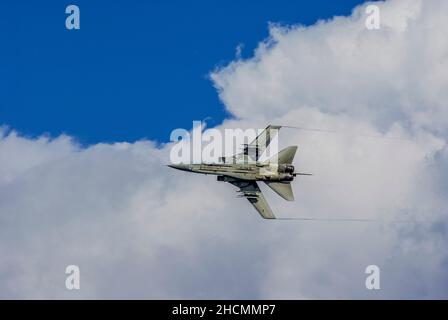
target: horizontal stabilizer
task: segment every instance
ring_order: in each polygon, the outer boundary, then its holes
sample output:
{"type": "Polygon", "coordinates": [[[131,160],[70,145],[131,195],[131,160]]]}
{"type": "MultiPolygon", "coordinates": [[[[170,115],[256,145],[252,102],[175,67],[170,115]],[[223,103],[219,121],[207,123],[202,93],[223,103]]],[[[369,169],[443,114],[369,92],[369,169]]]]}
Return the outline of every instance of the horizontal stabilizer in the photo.
{"type": "Polygon", "coordinates": [[[294,195],[291,186],[290,182],[271,182],[265,181],[266,184],[274,191],[279,195],[286,200],[290,201],[294,201],[294,195]]]}

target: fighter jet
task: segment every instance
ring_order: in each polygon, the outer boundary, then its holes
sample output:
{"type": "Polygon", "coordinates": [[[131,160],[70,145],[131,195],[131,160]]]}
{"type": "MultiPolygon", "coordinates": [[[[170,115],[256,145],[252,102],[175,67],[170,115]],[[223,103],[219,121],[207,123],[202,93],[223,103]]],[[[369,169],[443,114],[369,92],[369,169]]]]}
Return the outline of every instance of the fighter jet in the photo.
{"type": "Polygon", "coordinates": [[[308,173],[299,173],[294,171],[295,169],[292,163],[298,146],[290,146],[282,150],[276,155],[265,161],[258,161],[266,149],[277,134],[281,126],[270,125],[265,129],[249,144],[244,145],[243,152],[229,157],[221,157],[219,163],[183,164],[172,164],[167,166],[180,170],[197,173],[217,175],[217,180],[227,182],[239,188],[240,197],[245,197],[255,208],[263,219],[274,219],[276,218],[256,182],[261,181],[266,184],[281,197],[288,201],[293,201],[294,199],[291,183],[297,175],[312,175],[308,173]]]}

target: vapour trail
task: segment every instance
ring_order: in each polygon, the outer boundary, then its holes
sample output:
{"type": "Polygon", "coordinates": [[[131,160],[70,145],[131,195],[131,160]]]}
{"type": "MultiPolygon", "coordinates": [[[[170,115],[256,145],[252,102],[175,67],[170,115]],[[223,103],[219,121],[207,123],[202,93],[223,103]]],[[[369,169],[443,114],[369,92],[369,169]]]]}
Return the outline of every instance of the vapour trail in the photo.
{"type": "MultiPolygon", "coordinates": [[[[287,128],[301,130],[305,131],[309,131],[325,133],[332,133],[349,135],[353,135],[353,134],[341,132],[340,131],[323,129],[312,128],[308,128],[295,126],[282,126],[280,127],[287,128]]],[[[356,136],[379,139],[394,140],[409,141],[413,141],[410,139],[395,137],[389,137],[378,135],[359,134],[355,134],[355,136],[356,136]]]]}
{"type": "Polygon", "coordinates": [[[323,218],[301,217],[284,217],[282,218],[277,218],[274,220],[288,220],[309,221],[315,221],[336,222],[367,222],[388,223],[419,223],[417,224],[426,223],[431,223],[430,221],[426,221],[406,220],[389,220],[373,219],[351,218],[323,218]]]}

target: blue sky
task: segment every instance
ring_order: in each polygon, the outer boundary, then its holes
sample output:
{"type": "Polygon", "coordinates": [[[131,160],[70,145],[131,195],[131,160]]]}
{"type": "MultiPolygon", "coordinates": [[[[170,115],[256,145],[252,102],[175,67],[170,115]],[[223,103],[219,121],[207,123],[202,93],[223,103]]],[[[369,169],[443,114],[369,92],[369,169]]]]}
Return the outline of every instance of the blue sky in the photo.
{"type": "Polygon", "coordinates": [[[277,1],[60,1],[2,1],[0,5],[0,33],[2,41],[0,87],[0,124],[9,126],[28,136],[36,136],[46,133],[55,136],[64,133],[74,136],[83,143],[122,141],[133,141],[144,138],[166,141],[172,129],[177,127],[190,128],[192,120],[208,119],[210,125],[218,124],[228,115],[208,77],[209,72],[218,66],[225,65],[235,58],[235,49],[240,43],[245,44],[241,54],[245,58],[250,57],[258,42],[268,36],[268,22],[309,25],[320,19],[349,14],[354,6],[363,1],[277,1]],[[81,12],[81,29],[74,31],[65,30],[65,7],[69,4],[78,4],[81,12]]]}

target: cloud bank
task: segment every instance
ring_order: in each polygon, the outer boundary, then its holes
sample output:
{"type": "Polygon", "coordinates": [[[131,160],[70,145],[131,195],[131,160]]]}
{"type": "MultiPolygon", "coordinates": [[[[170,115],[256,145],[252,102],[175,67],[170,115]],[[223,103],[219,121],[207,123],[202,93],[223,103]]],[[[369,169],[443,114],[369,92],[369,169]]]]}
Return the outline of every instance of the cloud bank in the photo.
{"type": "Polygon", "coordinates": [[[395,1],[376,3],[381,9],[381,30],[367,30],[364,25],[366,4],[355,8],[351,16],[321,21],[310,27],[270,25],[270,37],[261,43],[250,60],[237,60],[210,75],[224,104],[235,119],[227,120],[219,127],[261,127],[270,123],[336,130],[342,134],[330,134],[284,129],[279,133],[282,145],[299,145],[295,165],[300,171],[313,172],[316,176],[299,178],[294,182],[295,202],[285,202],[266,188],[262,188],[274,211],[280,217],[377,218],[379,223],[277,221],[263,221],[246,200],[235,198],[234,187],[209,177],[176,172],[164,166],[169,160],[170,143],[159,147],[151,141],[94,145],[84,148],[68,137],[30,139],[2,128],[0,138],[0,298],[11,298],[371,298],[448,298],[448,233],[448,148],[446,142],[448,134],[448,40],[444,33],[448,28],[448,3],[444,1],[395,1]],[[373,263],[381,268],[381,291],[366,290],[364,269],[373,263]],[[65,287],[65,266],[77,264],[81,271],[81,290],[68,291],[65,287]],[[402,138],[406,140],[376,139],[366,135],[402,138]],[[391,220],[411,220],[419,223],[396,223],[391,220]]]}

